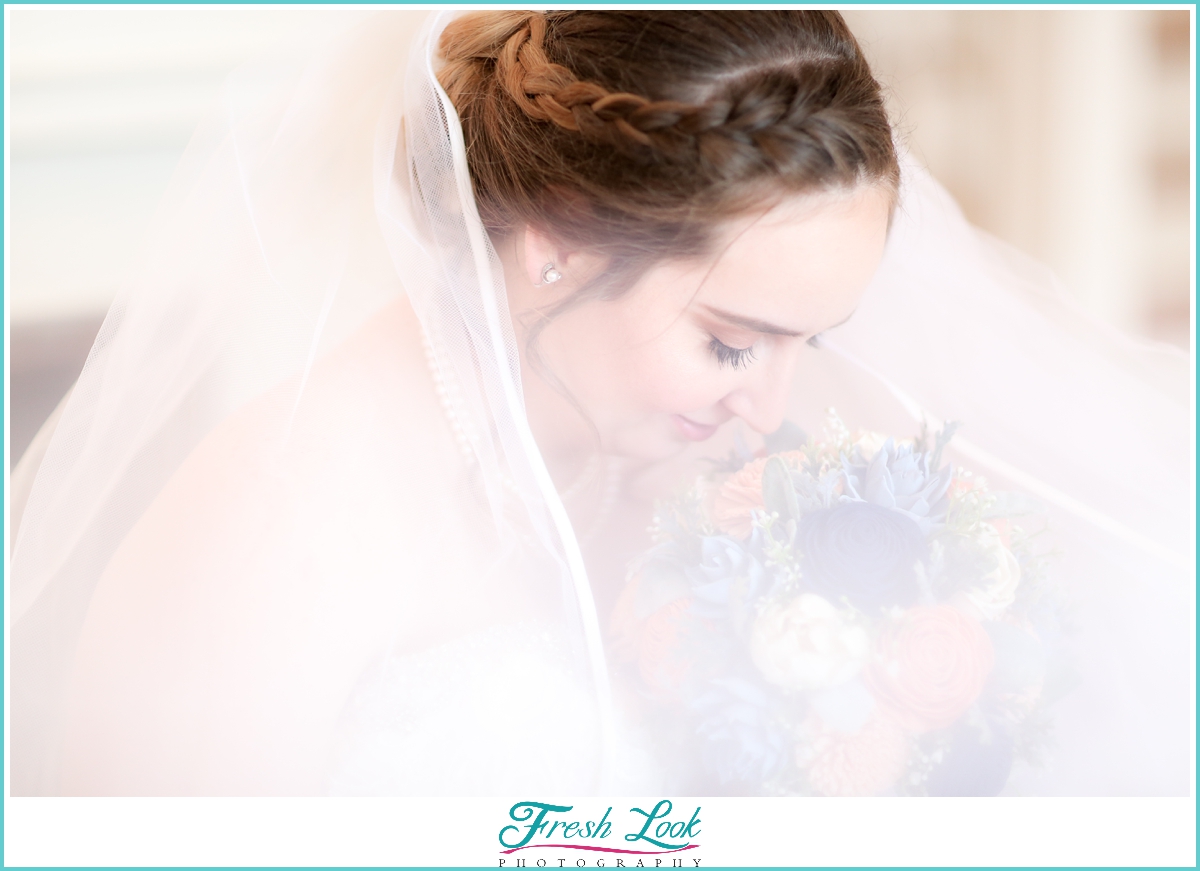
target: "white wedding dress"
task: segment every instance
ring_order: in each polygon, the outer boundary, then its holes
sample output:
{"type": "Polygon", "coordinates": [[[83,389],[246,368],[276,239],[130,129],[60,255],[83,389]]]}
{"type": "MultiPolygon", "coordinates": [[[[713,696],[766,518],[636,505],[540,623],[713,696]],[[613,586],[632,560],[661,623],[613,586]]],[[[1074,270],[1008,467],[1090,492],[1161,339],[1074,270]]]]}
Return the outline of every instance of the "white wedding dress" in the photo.
{"type": "MultiPolygon", "coordinates": [[[[436,22],[410,12],[378,12],[310,55],[241,69],[187,151],[137,273],[122,293],[42,450],[10,563],[13,794],[118,793],[432,795],[675,793],[720,788],[698,777],[630,687],[611,686],[598,611],[580,545],[525,419],[518,357],[499,265],[475,212],[457,118],[433,76],[436,22]]],[[[974,231],[932,179],[909,163],[885,262],[853,319],[799,373],[790,418],[814,432],[832,405],[850,425],[908,436],[926,419],[964,421],[952,460],[1045,503],[1062,557],[1056,569],[1078,603],[1080,687],[1059,704],[1057,750],[1044,768],[1015,771],[1009,793],[1185,795],[1189,789],[1193,588],[1192,466],[1186,357],[1109,334],[1066,304],[1045,275],[974,231]]]]}
{"type": "MultiPolygon", "coordinates": [[[[331,795],[509,795],[519,790],[531,795],[579,795],[593,791],[600,746],[597,711],[586,677],[569,668],[569,650],[561,632],[549,625],[530,623],[494,627],[414,654],[387,656],[367,672],[348,703],[330,777],[331,795]]],[[[669,779],[648,735],[627,717],[618,720],[617,751],[605,790],[626,795],[678,794],[680,783],[669,779]]]]}

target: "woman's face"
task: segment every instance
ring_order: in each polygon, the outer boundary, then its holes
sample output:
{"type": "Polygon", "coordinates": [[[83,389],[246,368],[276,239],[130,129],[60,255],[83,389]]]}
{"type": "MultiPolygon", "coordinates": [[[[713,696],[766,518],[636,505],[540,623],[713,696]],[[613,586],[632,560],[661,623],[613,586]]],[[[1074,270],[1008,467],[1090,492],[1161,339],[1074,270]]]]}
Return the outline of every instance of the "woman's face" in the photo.
{"type": "MultiPolygon", "coordinates": [[[[764,435],[781,426],[791,383],[808,340],[850,317],[883,255],[891,201],[887,191],[862,185],[853,191],[787,200],[763,214],[736,221],[722,235],[715,254],[701,262],[666,261],[652,268],[627,292],[614,300],[591,300],[553,319],[537,342],[547,369],[560,381],[599,432],[606,453],[642,460],[666,459],[696,441],[704,441],[735,417],[764,435]]],[[[526,364],[526,390],[532,422],[540,438],[565,444],[594,437],[562,397],[526,364]]],[[[568,257],[559,266],[565,281],[527,290],[532,308],[538,308],[538,293],[551,302],[570,292],[571,271],[584,260],[568,257]]],[[[519,319],[523,300],[512,300],[519,319]]]]}

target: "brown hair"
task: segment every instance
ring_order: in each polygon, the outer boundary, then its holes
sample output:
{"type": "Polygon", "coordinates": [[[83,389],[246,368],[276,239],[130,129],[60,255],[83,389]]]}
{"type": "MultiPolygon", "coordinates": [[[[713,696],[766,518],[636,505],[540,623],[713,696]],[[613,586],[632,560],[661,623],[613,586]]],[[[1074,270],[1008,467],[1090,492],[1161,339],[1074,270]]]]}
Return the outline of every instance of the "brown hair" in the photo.
{"type": "Polygon", "coordinates": [[[480,215],[489,232],[503,237],[522,225],[532,225],[565,246],[590,249],[609,256],[612,267],[594,291],[612,295],[627,286],[630,277],[662,257],[704,254],[719,223],[780,196],[876,183],[895,193],[900,173],[880,89],[843,18],[832,11],[659,11],[476,12],[453,19],[442,36],[440,79],[460,117],[480,215]]]}

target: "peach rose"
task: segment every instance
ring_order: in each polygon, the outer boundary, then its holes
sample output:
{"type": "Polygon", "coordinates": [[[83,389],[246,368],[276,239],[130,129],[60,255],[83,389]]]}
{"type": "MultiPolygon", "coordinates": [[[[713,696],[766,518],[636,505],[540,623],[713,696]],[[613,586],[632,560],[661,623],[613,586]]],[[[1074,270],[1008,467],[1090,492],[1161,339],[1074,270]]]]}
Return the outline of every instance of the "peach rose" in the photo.
{"type": "Polygon", "coordinates": [[[856,733],[847,734],[828,729],[815,717],[806,722],[803,731],[812,737],[797,748],[796,761],[801,768],[806,769],[810,785],[821,795],[842,797],[877,795],[892,786],[903,774],[910,750],[910,739],[891,716],[881,712],[874,716],[856,733]]]}
{"type": "Polygon", "coordinates": [[[994,664],[994,654],[990,638],[979,622],[949,605],[911,608],[878,636],[873,663],[865,670],[865,680],[880,702],[894,712],[900,724],[916,733],[950,726],[978,697],[994,664]]]}
{"type": "Polygon", "coordinates": [[[712,518],[717,527],[724,533],[744,538],[752,533],[752,511],[765,509],[762,491],[762,476],[768,458],[760,458],[749,463],[728,478],[717,492],[713,503],[712,518]]]}
{"type": "MultiPolygon", "coordinates": [[[[717,491],[712,508],[712,518],[719,530],[727,534],[743,538],[749,537],[752,531],[752,513],[756,510],[765,510],[762,488],[762,477],[769,457],[763,457],[750,462],[728,478],[717,491]]],[[[791,451],[777,454],[790,468],[798,468],[803,458],[803,452],[791,451]]]]}
{"type": "Polygon", "coordinates": [[[697,627],[697,620],[691,613],[691,600],[686,596],[671,601],[647,617],[641,624],[637,646],[637,663],[639,672],[646,684],[664,695],[671,696],[676,694],[698,665],[689,647],[691,640],[689,636],[697,627]]]}

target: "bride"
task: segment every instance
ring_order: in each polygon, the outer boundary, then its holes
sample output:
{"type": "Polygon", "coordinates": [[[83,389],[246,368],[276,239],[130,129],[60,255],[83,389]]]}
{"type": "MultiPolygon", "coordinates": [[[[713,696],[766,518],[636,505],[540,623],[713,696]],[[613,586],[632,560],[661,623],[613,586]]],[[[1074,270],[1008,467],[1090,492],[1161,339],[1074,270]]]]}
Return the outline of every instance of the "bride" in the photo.
{"type": "Polygon", "coordinates": [[[952,417],[966,424],[947,457],[1044,503],[1064,585],[1078,604],[1077,683],[1056,711],[1057,749],[1041,769],[1014,770],[1007,791],[1068,794],[1187,794],[1189,772],[1191,474],[1184,361],[1100,331],[1068,307],[1036,268],[969,228],[943,193],[895,148],[878,86],[846,25],[835,12],[490,12],[434,16],[416,30],[412,14],[381,13],[337,36],[311,58],[240,69],[183,158],[140,270],[115,302],[80,380],[17,474],[35,475],[11,560],[13,794],[174,795],[615,793],[745,791],[699,770],[635,687],[609,668],[612,614],[629,564],[648,548],[653,509],[729,453],[754,454],[781,428],[817,429],[831,404],[850,425],[904,436],[952,417]]]}

